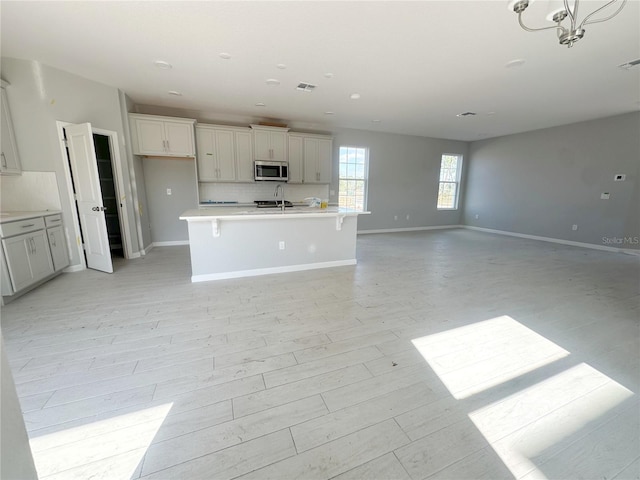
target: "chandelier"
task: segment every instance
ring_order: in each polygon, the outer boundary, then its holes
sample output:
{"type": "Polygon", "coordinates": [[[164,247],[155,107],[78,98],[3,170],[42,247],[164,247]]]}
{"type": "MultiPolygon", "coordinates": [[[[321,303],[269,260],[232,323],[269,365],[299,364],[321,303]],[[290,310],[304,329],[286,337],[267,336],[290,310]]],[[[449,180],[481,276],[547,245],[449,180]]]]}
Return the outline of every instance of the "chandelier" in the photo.
{"type": "Polygon", "coordinates": [[[616,16],[623,8],[627,0],[612,0],[584,17],[582,21],[578,21],[579,0],[570,1],[564,0],[562,7],[552,12],[549,19],[556,23],[556,25],[537,28],[530,28],[523,24],[522,17],[522,13],[529,7],[530,0],[518,0],[513,5],[513,11],[518,14],[518,20],[521,27],[528,32],[532,32],[551,29],[556,29],[560,44],[572,47],[574,43],[583,38],[585,31],[584,27],[589,24],[597,23],[606,21],[616,16]],[[607,8],[618,2],[619,6],[614,12],[603,18],[594,18],[595,15],[600,14],[607,8]],[[564,25],[561,23],[568,18],[568,22],[564,25]]]}

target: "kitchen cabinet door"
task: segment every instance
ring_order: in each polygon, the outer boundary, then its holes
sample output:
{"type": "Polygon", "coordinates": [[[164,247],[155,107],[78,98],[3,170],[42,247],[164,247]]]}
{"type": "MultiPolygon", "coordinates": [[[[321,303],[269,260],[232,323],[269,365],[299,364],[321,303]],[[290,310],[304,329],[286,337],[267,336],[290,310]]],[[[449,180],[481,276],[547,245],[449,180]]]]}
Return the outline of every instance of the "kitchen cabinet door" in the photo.
{"type": "Polygon", "coordinates": [[[303,137],[299,136],[289,135],[288,144],[289,158],[288,183],[303,183],[303,137]]]}
{"type": "Polygon", "coordinates": [[[272,154],[272,159],[275,161],[288,161],[287,150],[287,134],[284,132],[270,132],[270,139],[272,154]]]}
{"type": "Polygon", "coordinates": [[[193,125],[189,123],[165,121],[164,125],[166,144],[166,151],[165,155],[182,156],[194,156],[193,125]]]}
{"type": "Polygon", "coordinates": [[[254,182],[254,162],[251,141],[251,133],[248,131],[236,131],[234,134],[235,143],[236,161],[237,173],[236,180],[240,182],[254,182]]]}
{"type": "Polygon", "coordinates": [[[134,121],[137,134],[137,141],[134,145],[134,153],[142,155],[157,155],[162,156],[166,155],[165,146],[164,122],[159,120],[145,119],[136,118],[134,121]]]}
{"type": "Polygon", "coordinates": [[[58,272],[69,265],[69,259],[66,241],[62,227],[60,226],[47,229],[48,240],[52,258],[54,270],[58,272]]]}
{"type": "Polygon", "coordinates": [[[22,170],[15,138],[12,121],[8,105],[6,93],[2,87],[0,101],[1,117],[1,146],[2,150],[0,154],[0,173],[8,175],[10,174],[14,175],[21,174],[22,170]]]}
{"type": "Polygon", "coordinates": [[[200,128],[196,128],[197,156],[197,163],[198,177],[199,181],[217,181],[217,169],[215,135],[214,131],[210,129],[200,128]]]}
{"type": "Polygon", "coordinates": [[[326,184],[331,182],[332,143],[332,139],[326,138],[304,137],[304,183],[326,184]]]}
{"type": "Polygon", "coordinates": [[[236,179],[235,170],[235,157],[234,138],[233,131],[223,130],[216,130],[214,134],[215,135],[217,168],[217,181],[224,182],[234,181],[236,179]]]}
{"type": "Polygon", "coordinates": [[[49,246],[49,242],[45,230],[31,233],[33,248],[33,252],[30,258],[31,269],[34,282],[44,278],[53,273],[54,273],[53,263],[49,246]]]}
{"type": "Polygon", "coordinates": [[[319,183],[324,183],[326,184],[331,183],[332,167],[332,139],[318,139],[318,162],[317,166],[319,183]]]}
{"type": "Polygon", "coordinates": [[[254,131],[254,148],[255,156],[256,160],[272,160],[271,146],[270,139],[270,135],[268,131],[254,131]]]}

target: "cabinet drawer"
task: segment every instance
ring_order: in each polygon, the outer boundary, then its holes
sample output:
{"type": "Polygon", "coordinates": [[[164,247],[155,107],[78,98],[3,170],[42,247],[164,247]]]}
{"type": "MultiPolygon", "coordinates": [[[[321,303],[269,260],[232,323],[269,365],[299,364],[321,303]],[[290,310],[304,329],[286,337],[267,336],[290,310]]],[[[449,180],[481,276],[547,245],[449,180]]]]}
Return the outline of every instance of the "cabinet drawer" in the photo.
{"type": "Polygon", "coordinates": [[[61,225],[62,223],[62,218],[61,214],[55,214],[57,215],[52,215],[44,217],[46,226],[47,228],[61,225]]]}
{"type": "Polygon", "coordinates": [[[30,219],[12,222],[9,222],[0,224],[0,233],[3,238],[9,237],[38,230],[41,230],[45,228],[45,222],[42,216],[30,219]]]}

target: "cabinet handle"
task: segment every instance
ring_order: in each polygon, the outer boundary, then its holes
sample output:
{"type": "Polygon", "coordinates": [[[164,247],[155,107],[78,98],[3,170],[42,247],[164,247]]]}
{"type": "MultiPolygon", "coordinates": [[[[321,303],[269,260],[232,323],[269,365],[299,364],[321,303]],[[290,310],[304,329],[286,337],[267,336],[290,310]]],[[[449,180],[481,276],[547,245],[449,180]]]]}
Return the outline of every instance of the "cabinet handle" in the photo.
{"type": "Polygon", "coordinates": [[[168,140],[166,142],[166,151],[169,152],[170,152],[170,144],[168,140]]]}
{"type": "Polygon", "coordinates": [[[34,226],[36,224],[29,224],[25,225],[22,225],[21,228],[29,228],[34,226]]]}
{"type": "Polygon", "coordinates": [[[2,161],[2,166],[5,168],[7,168],[8,165],[7,162],[4,152],[1,153],[2,161]]]}
{"type": "Polygon", "coordinates": [[[58,246],[56,244],[55,234],[53,233],[50,234],[50,238],[52,241],[53,247],[54,247],[58,246]]]}

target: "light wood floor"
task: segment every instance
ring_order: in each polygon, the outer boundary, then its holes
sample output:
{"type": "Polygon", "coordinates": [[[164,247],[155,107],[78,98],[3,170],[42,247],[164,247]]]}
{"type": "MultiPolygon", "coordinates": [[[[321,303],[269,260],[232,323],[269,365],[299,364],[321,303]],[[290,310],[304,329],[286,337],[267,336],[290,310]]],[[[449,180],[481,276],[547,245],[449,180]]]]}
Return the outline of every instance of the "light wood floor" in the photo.
{"type": "Polygon", "coordinates": [[[570,478],[608,479],[638,478],[640,469],[639,390],[639,261],[636,257],[460,230],[359,236],[357,266],[197,284],[191,284],[188,247],[155,248],[144,258],[117,264],[113,276],[91,271],[63,275],[2,309],[2,328],[39,474],[42,479],[225,479],[236,478],[275,479],[570,478]]]}

